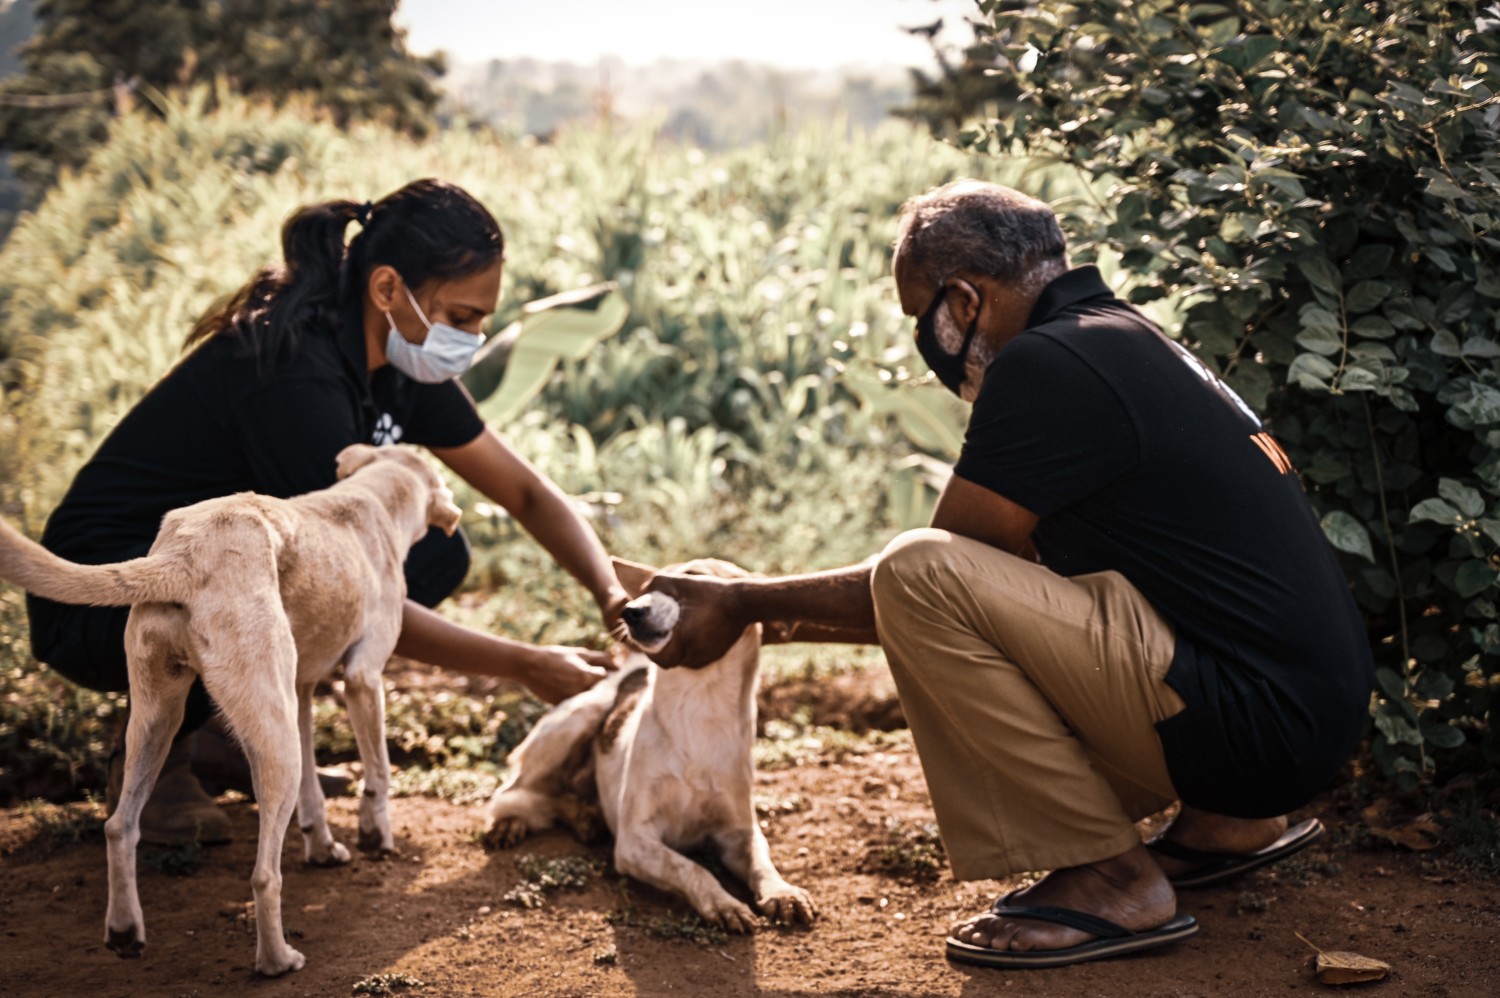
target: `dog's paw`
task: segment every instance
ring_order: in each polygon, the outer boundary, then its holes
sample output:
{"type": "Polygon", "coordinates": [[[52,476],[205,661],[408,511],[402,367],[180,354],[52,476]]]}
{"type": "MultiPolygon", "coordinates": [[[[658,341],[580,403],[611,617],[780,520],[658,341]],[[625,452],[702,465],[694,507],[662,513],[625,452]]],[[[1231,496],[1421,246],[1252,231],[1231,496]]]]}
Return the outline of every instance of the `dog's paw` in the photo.
{"type": "Polygon", "coordinates": [[[271,956],[262,956],[258,953],[255,964],[256,972],[267,977],[275,977],[302,969],[305,964],[305,958],[303,954],[290,946],[286,946],[281,953],[271,956]]]}
{"type": "Polygon", "coordinates": [[[530,829],[525,819],[517,816],[506,816],[493,821],[484,836],[484,843],[488,848],[509,849],[521,843],[528,836],[530,829]]]}
{"type": "Polygon", "coordinates": [[[306,859],[307,865],[320,868],[330,868],[339,866],[349,863],[352,857],[348,848],[334,840],[325,851],[316,851],[310,847],[306,859]]]}
{"type": "Polygon", "coordinates": [[[703,918],[730,933],[739,934],[753,933],[757,925],[757,919],[753,911],[747,906],[732,899],[726,899],[708,911],[701,913],[703,918]]]}
{"type": "Polygon", "coordinates": [[[817,917],[816,907],[810,895],[804,890],[790,884],[785,884],[780,888],[768,891],[766,895],[757,900],[757,906],[762,914],[774,923],[787,924],[811,924],[817,917]]]}
{"type": "Polygon", "coordinates": [[[106,946],[120,957],[126,959],[132,959],[139,958],[144,947],[143,935],[134,924],[122,930],[107,929],[106,946]]]}
{"type": "Polygon", "coordinates": [[[400,855],[389,832],[378,829],[367,830],[361,827],[358,834],[358,847],[363,852],[372,854],[378,858],[400,855]]]}

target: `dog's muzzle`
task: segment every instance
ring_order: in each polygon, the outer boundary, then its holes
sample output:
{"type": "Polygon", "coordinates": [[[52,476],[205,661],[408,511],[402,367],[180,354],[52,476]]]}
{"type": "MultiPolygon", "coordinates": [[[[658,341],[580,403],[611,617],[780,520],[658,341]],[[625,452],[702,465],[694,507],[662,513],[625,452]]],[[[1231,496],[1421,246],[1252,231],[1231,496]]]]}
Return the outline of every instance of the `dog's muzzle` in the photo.
{"type": "Polygon", "coordinates": [[[677,600],[662,594],[651,593],[636,598],[626,605],[622,612],[622,619],[629,633],[630,642],[647,654],[661,650],[669,641],[681,613],[677,600]]]}

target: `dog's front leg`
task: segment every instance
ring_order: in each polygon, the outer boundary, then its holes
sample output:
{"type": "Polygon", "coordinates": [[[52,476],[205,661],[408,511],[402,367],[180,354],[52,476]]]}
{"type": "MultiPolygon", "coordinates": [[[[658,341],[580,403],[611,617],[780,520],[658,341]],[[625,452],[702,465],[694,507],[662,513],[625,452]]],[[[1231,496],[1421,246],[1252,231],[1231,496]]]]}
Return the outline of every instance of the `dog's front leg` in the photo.
{"type": "Polygon", "coordinates": [[[726,866],[750,887],[759,911],[774,922],[810,924],[816,917],[816,907],[806,891],[787,882],[773,866],[766,838],[755,824],[752,811],[749,830],[741,829],[719,833],[714,838],[726,866]]]}
{"type": "Polygon", "coordinates": [[[345,695],[364,772],[364,789],[359,812],[359,849],[388,855],[396,852],[388,811],[390,768],[385,729],[385,705],[381,673],[386,657],[383,653],[377,659],[362,652],[369,646],[367,642],[361,644],[346,666],[345,695]]]}
{"type": "Polygon", "coordinates": [[[701,917],[735,933],[752,932],[757,920],[750,908],[730,895],[709,872],[658,840],[637,832],[624,834],[616,840],[615,865],[620,872],[662,889],[680,894],[688,900],[701,917]]]}
{"type": "Polygon", "coordinates": [[[298,821],[304,837],[305,861],[312,866],[330,867],[348,863],[351,857],[348,849],[334,839],[327,820],[325,799],[317,776],[312,714],[313,683],[298,685],[298,717],[302,756],[302,772],[298,803],[298,821]]]}

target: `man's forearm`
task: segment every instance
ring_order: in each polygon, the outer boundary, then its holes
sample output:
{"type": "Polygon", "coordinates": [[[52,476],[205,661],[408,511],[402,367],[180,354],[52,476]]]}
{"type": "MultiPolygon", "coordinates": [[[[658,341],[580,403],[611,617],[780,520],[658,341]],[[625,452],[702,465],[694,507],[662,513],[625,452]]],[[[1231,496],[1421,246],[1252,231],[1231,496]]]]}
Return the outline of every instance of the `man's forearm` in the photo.
{"type": "Polygon", "coordinates": [[[766,640],[773,642],[808,641],[877,644],[871,582],[872,564],[861,564],[814,574],[768,579],[748,579],[739,581],[734,588],[737,611],[746,624],[761,623],[766,625],[766,640]]]}

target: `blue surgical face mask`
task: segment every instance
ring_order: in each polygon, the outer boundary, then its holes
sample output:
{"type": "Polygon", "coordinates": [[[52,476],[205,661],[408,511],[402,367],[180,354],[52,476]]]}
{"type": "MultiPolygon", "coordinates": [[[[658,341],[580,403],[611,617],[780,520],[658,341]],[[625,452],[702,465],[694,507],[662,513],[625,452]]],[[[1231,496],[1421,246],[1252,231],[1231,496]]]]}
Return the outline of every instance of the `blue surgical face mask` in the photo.
{"type": "Polygon", "coordinates": [[[427,339],[420,345],[413,344],[401,335],[389,311],[384,312],[390,327],[386,345],[387,361],[399,371],[418,382],[433,384],[449,380],[466,372],[484,340],[483,335],[467,333],[446,323],[430,323],[403,280],[403,289],[417,314],[428,330],[427,339]]]}

